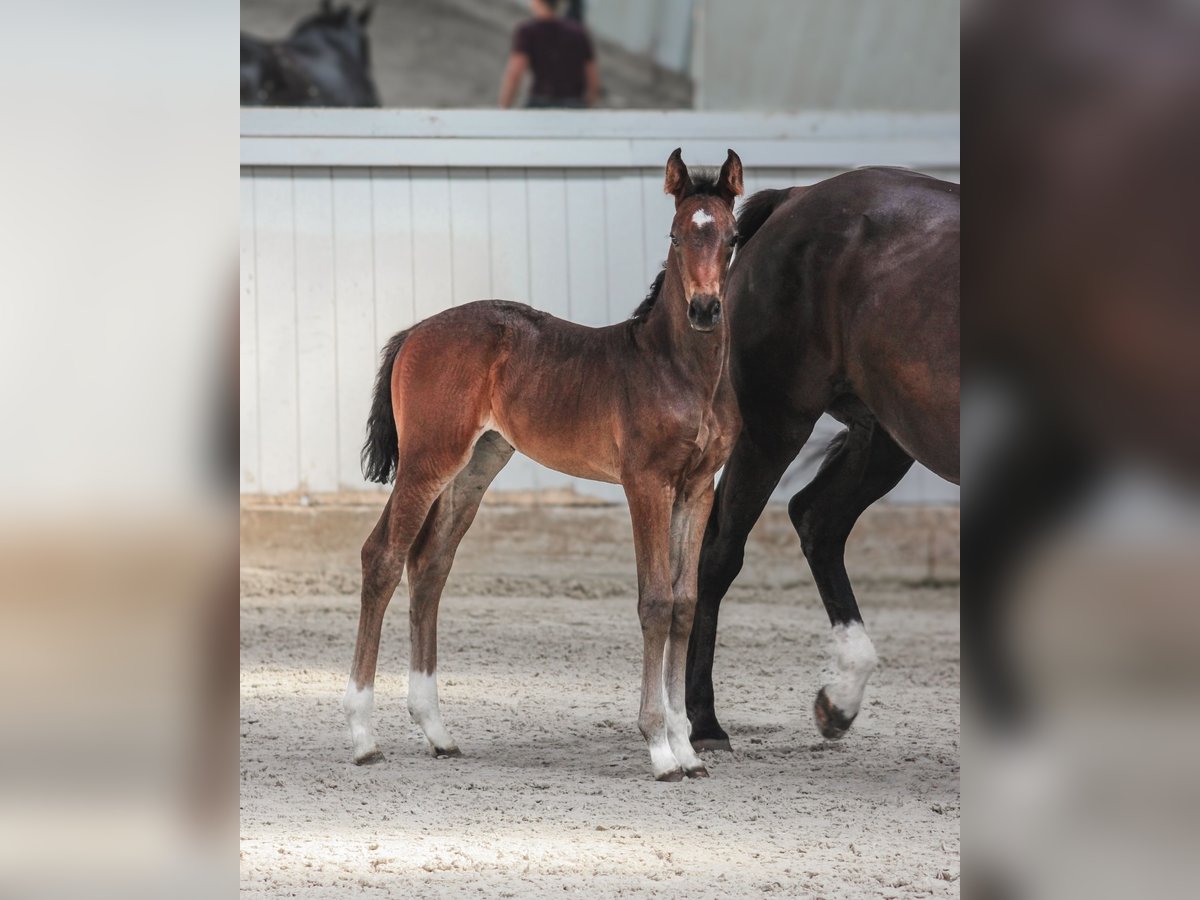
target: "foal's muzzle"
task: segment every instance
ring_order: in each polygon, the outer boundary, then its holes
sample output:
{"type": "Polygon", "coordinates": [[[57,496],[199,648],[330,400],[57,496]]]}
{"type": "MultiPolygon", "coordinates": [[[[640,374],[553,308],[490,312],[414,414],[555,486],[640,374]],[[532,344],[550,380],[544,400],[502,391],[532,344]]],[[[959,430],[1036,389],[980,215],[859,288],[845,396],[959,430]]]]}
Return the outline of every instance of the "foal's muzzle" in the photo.
{"type": "Polygon", "coordinates": [[[721,318],[721,302],[718,297],[711,295],[696,295],[690,300],[688,308],[688,322],[695,331],[708,332],[715,329],[721,318]]]}

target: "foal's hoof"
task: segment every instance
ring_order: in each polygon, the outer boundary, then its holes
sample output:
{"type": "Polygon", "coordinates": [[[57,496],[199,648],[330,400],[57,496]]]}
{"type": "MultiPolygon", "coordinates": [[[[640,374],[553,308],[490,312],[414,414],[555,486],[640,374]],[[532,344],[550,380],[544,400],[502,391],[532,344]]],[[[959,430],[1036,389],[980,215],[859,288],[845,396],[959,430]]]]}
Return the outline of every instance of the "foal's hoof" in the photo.
{"type": "Polygon", "coordinates": [[[657,781],[664,782],[678,782],[683,780],[684,776],[684,770],[677,768],[655,776],[657,781]]]}
{"type": "Polygon", "coordinates": [[[857,714],[848,716],[839,709],[829,698],[823,686],[818,694],[814,703],[814,719],[821,734],[827,739],[836,740],[842,737],[850,728],[857,714]]]}
{"type": "Polygon", "coordinates": [[[432,747],[431,751],[432,755],[438,759],[456,758],[462,756],[461,750],[456,746],[452,746],[447,748],[432,747]]]}
{"type": "Polygon", "coordinates": [[[690,779],[703,778],[708,778],[709,774],[707,770],[703,765],[696,768],[684,770],[684,774],[690,779]]]}
{"type": "Polygon", "coordinates": [[[363,755],[354,757],[354,764],[361,766],[372,765],[381,762],[384,758],[382,753],[378,748],[374,748],[363,755]]]}

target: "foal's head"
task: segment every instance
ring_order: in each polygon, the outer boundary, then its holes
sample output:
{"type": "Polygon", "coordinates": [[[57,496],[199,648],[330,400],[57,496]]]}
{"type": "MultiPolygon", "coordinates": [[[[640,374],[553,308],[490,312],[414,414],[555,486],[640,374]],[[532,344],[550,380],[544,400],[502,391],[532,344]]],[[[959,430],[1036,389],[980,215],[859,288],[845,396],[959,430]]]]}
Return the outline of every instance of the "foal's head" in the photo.
{"type": "Polygon", "coordinates": [[[738,155],[729,149],[726,161],[715,178],[708,175],[692,177],[682,160],[680,149],[675,149],[667,163],[664,190],[675,197],[676,209],[670,236],[682,280],[689,324],[697,331],[708,332],[716,328],[720,320],[726,273],[736,241],[736,222],[733,212],[734,199],[743,191],[742,165],[738,155]]]}

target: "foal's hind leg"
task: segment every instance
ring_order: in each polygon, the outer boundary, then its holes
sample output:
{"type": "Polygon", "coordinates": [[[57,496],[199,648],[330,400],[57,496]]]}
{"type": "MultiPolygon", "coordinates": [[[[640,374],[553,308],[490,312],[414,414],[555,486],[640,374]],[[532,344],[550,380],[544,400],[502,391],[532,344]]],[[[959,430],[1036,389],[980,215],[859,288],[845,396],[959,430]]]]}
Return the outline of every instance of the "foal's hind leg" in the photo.
{"type": "Polygon", "coordinates": [[[373,691],[384,614],[403,573],[406,559],[424,524],[433,503],[471,457],[470,442],[466,439],[460,452],[442,448],[436,452],[411,445],[401,450],[401,464],[391,496],[379,521],[362,548],[363,583],[360,618],[350,678],[343,702],[352,737],[354,760],[359,764],[374,762],[381,757],[373,734],[370,721],[374,706],[373,691]],[[404,464],[409,459],[422,461],[420,465],[404,464]]]}
{"type": "Polygon", "coordinates": [[[459,750],[441,722],[436,675],[437,653],[437,617],[441,594],[451,568],[457,547],[473,521],[486,489],[513,454],[513,448],[495,432],[487,432],[477,441],[471,460],[436,500],[408,556],[411,647],[408,704],[409,713],[429,742],[432,754],[439,758],[459,755],[459,750]]]}
{"type": "Polygon", "coordinates": [[[378,522],[362,548],[362,588],[360,618],[350,676],[342,705],[351,731],[354,761],[359,765],[374,762],[381,758],[370,724],[374,705],[373,690],[384,614],[403,573],[405,558],[434,500],[444,485],[443,480],[413,479],[398,474],[396,484],[378,522]]]}
{"type": "Polygon", "coordinates": [[[818,730],[828,739],[838,739],[848,730],[858,713],[867,681],[878,663],[873,644],[867,635],[844,564],[845,541],[858,518],[865,509],[894,487],[914,462],[874,420],[854,424],[835,438],[815,478],[789,502],[789,515],[796,530],[833,628],[835,674],[833,680],[820,689],[813,707],[818,730]]]}

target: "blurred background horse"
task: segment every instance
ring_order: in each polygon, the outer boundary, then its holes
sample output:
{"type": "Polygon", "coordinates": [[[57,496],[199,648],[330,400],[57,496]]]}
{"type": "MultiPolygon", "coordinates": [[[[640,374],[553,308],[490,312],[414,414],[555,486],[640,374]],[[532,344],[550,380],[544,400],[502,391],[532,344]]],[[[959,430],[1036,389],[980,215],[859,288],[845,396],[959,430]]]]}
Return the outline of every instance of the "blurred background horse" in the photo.
{"type": "Polygon", "coordinates": [[[241,106],[380,107],[381,102],[371,71],[369,45],[366,30],[372,11],[372,3],[356,12],[350,5],[335,8],[329,0],[323,0],[318,12],[300,21],[283,41],[267,41],[242,32],[241,38],[241,106]]]}

